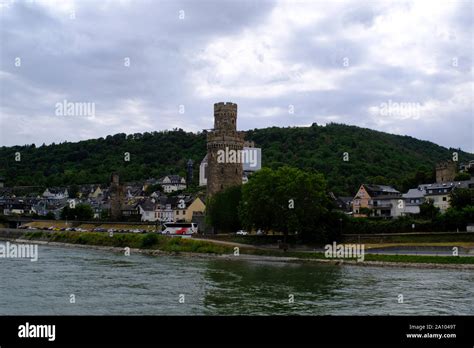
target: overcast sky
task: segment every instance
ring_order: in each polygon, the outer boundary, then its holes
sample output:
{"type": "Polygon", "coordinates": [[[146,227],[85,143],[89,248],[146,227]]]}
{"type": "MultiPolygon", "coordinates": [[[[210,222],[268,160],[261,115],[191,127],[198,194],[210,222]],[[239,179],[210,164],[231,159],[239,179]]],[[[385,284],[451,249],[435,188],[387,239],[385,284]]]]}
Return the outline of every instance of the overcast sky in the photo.
{"type": "Polygon", "coordinates": [[[355,125],[432,141],[441,145],[474,152],[473,105],[473,2],[469,1],[224,1],[100,1],[16,1],[0,0],[0,76],[1,92],[0,145],[37,144],[88,139],[119,133],[132,133],[179,128],[189,131],[198,131],[213,127],[213,102],[230,101],[239,103],[238,126],[242,130],[275,126],[303,126],[333,122],[355,125]],[[57,104],[65,102],[93,103],[95,115],[57,114],[57,104]]]}

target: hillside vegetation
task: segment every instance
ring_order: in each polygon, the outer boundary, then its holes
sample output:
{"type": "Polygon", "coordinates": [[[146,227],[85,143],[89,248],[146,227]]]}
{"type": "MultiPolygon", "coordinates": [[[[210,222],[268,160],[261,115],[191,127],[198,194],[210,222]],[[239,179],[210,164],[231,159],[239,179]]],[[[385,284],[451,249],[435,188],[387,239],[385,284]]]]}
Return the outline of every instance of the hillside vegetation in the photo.
{"type": "MultiPolygon", "coordinates": [[[[448,149],[429,142],[406,136],[399,136],[353,126],[334,124],[323,126],[313,125],[308,127],[254,129],[247,132],[247,140],[253,140],[256,146],[262,148],[263,165],[274,169],[286,165],[323,173],[327,180],[329,189],[340,195],[352,195],[361,183],[391,184],[401,190],[434,180],[434,166],[437,162],[450,159],[453,151],[459,151],[459,162],[474,160],[474,155],[454,149],[448,149]],[[348,161],[343,160],[343,152],[348,152],[348,161]]],[[[5,177],[7,186],[37,185],[41,187],[91,183],[108,183],[111,171],[118,171],[124,181],[132,181],[173,174],[185,175],[185,166],[188,159],[194,160],[195,183],[197,181],[199,165],[206,152],[206,133],[193,133],[177,130],[148,133],[120,134],[73,143],[68,142],[37,147],[30,145],[0,148],[0,176],[5,177]],[[21,155],[21,161],[15,161],[15,155],[18,151],[21,155]],[[130,161],[123,160],[126,152],[130,153],[130,161]]]]}

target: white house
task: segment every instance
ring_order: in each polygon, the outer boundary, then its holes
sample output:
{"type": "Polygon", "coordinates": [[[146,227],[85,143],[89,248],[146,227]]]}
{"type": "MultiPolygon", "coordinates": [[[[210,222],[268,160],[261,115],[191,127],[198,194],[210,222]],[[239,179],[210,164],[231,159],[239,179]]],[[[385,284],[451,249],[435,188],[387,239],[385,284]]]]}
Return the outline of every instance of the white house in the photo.
{"type": "Polygon", "coordinates": [[[458,188],[474,188],[474,180],[470,180],[451,182],[437,183],[421,185],[419,186],[426,190],[425,199],[430,199],[433,203],[434,206],[439,208],[441,212],[445,212],[450,206],[450,192],[458,188]]]}
{"type": "Polygon", "coordinates": [[[156,220],[163,222],[174,222],[174,211],[171,204],[160,204],[156,206],[155,212],[155,216],[156,220]]]}
{"type": "Polygon", "coordinates": [[[206,153],[206,155],[201,162],[199,170],[199,186],[206,186],[207,184],[207,172],[208,160],[208,156],[206,153]]]}
{"type": "Polygon", "coordinates": [[[425,202],[425,197],[426,191],[423,186],[419,186],[418,188],[410,189],[409,188],[408,192],[403,194],[402,196],[404,200],[405,204],[405,214],[418,214],[420,211],[420,205],[425,202]]]}
{"type": "Polygon", "coordinates": [[[186,180],[178,175],[169,175],[159,180],[159,184],[163,187],[163,191],[166,193],[169,193],[180,190],[184,190],[186,187],[186,180]]]}
{"type": "Polygon", "coordinates": [[[63,199],[68,197],[69,196],[68,191],[66,188],[46,188],[42,195],[44,198],[51,199],[63,199]]]}
{"type": "Polygon", "coordinates": [[[140,203],[139,202],[138,208],[139,206],[139,212],[141,216],[141,221],[156,221],[157,219],[155,212],[156,207],[155,206],[155,201],[156,200],[152,199],[151,200],[147,200],[140,203]]]}

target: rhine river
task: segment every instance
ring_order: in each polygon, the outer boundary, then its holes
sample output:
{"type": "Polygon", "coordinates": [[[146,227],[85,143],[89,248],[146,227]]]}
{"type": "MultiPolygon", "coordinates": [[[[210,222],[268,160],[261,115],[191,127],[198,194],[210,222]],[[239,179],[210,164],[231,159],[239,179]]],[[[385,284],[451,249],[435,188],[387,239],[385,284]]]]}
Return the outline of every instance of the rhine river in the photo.
{"type": "Polygon", "coordinates": [[[28,259],[0,259],[0,315],[270,315],[274,314],[313,315],[474,315],[474,271],[431,269],[378,267],[340,266],[333,265],[208,259],[179,256],[165,256],[125,255],[106,251],[57,247],[38,245],[39,260],[33,263],[28,259]],[[294,303],[289,303],[290,294],[294,295],[294,303]],[[403,303],[398,303],[399,294],[403,295],[403,303]],[[179,303],[180,295],[184,295],[184,303],[179,303]],[[70,303],[72,293],[76,303],[70,303]]]}

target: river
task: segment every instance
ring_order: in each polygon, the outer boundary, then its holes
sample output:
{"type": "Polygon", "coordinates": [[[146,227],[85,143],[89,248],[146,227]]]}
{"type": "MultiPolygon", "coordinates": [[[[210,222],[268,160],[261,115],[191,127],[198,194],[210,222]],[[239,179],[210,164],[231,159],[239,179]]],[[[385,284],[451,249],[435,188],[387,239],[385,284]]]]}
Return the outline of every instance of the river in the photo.
{"type": "Polygon", "coordinates": [[[464,270],[345,266],[258,261],[246,261],[211,259],[177,256],[150,256],[135,254],[128,256],[107,251],[78,248],[70,248],[39,245],[39,260],[33,263],[28,259],[0,259],[0,315],[245,315],[269,315],[273,314],[318,315],[474,315],[474,271],[464,270]],[[403,303],[399,303],[399,295],[403,295],[403,303]],[[295,298],[291,304],[289,298],[295,298]]]}

